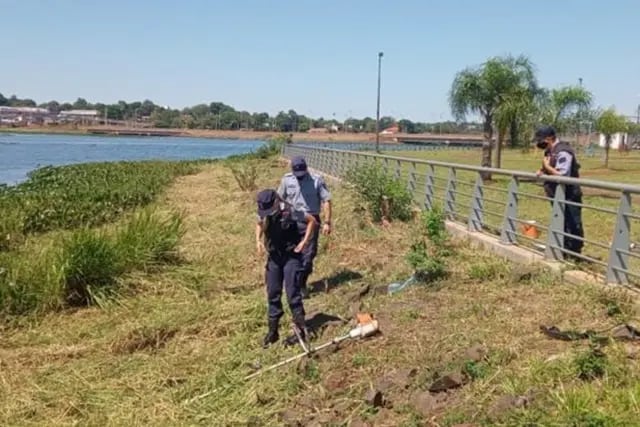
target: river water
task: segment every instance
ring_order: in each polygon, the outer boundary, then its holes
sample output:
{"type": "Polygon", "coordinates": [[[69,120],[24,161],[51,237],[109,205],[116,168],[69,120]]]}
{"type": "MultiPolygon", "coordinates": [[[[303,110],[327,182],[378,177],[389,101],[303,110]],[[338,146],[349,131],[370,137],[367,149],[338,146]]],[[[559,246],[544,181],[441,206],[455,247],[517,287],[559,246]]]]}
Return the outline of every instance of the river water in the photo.
{"type": "Polygon", "coordinates": [[[0,133],[0,183],[12,185],[25,180],[29,172],[37,168],[50,165],[54,166],[77,163],[130,160],[191,160],[209,158],[223,158],[231,155],[247,153],[259,147],[264,142],[255,140],[226,140],[180,137],[135,137],[30,134],[8,134],[0,133]]]}

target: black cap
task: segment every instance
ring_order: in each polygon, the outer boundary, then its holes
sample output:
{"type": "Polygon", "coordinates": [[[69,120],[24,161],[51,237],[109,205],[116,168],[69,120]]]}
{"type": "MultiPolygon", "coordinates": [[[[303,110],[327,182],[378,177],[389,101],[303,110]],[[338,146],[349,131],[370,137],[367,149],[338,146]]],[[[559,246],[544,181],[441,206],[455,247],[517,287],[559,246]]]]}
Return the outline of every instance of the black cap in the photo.
{"type": "Polygon", "coordinates": [[[272,189],[266,189],[259,192],[257,196],[258,214],[261,219],[269,215],[272,211],[273,206],[278,196],[276,191],[272,189]]]}
{"type": "Polygon", "coordinates": [[[541,141],[548,137],[556,137],[556,133],[555,129],[551,126],[541,126],[536,130],[535,135],[535,140],[537,141],[541,141]]]}
{"type": "Polygon", "coordinates": [[[555,129],[551,126],[544,125],[540,127],[536,130],[534,138],[536,145],[539,149],[543,149],[547,148],[547,145],[543,139],[550,137],[556,138],[556,133],[555,129]]]}
{"type": "Polygon", "coordinates": [[[293,175],[299,178],[304,176],[307,172],[307,166],[306,162],[304,158],[300,156],[297,156],[292,158],[291,163],[291,167],[293,175]]]}

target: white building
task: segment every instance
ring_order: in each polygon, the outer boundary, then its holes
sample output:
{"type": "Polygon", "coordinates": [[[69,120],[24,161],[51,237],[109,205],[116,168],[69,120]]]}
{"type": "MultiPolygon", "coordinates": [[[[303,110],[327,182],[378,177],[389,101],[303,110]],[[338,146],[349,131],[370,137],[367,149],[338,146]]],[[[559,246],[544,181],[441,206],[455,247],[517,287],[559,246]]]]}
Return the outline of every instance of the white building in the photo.
{"type": "MultiPolygon", "coordinates": [[[[621,147],[621,146],[625,146],[629,144],[628,133],[616,133],[611,136],[610,149],[617,149],[621,147]]],[[[599,136],[599,146],[604,148],[606,145],[606,140],[605,135],[601,133],[599,136]]]]}

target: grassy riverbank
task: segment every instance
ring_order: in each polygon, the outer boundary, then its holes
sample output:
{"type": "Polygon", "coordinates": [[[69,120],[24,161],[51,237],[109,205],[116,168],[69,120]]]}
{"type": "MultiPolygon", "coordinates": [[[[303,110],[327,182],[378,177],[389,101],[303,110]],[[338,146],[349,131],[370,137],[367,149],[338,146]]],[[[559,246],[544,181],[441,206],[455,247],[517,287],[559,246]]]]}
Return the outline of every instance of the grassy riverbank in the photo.
{"type": "MultiPolygon", "coordinates": [[[[315,292],[306,304],[309,319],[324,324],[315,343],[324,342],[350,328],[339,319],[352,320],[354,309],[369,310],[380,320],[382,335],[366,341],[346,344],[302,364],[288,366],[245,383],[241,379],[257,365],[266,366],[299,351],[277,347],[264,351],[258,345],[266,326],[263,280],[264,259],[255,255],[252,230],[255,218],[254,191],[241,191],[225,162],[201,165],[197,172],[178,177],[146,207],[164,218],[176,211],[181,212],[182,232],[173,252],[175,261],[158,265],[140,264],[118,272],[119,297],[105,300],[101,307],[69,308],[4,324],[0,338],[0,411],[0,425],[279,425],[296,418],[302,424],[347,425],[360,420],[383,426],[472,423],[479,425],[632,425],[639,418],[640,368],[632,359],[638,351],[632,344],[612,343],[595,353],[585,340],[573,343],[552,340],[539,333],[539,324],[569,328],[603,330],[638,317],[634,303],[625,296],[590,286],[565,286],[543,271],[520,271],[491,256],[457,243],[446,263],[447,276],[429,286],[411,288],[390,298],[377,289],[411,274],[404,257],[420,230],[418,223],[395,223],[385,229],[364,219],[351,191],[333,184],[335,235],[323,240],[313,280],[315,292]],[[426,391],[437,377],[452,372],[465,372],[465,384],[431,399],[426,391]],[[375,408],[364,400],[371,387],[381,392],[388,404],[375,408]]],[[[127,240],[130,221],[142,212],[136,207],[113,222],[89,230],[117,247],[127,240]]],[[[275,187],[285,168],[276,160],[262,159],[256,171],[257,187],[275,187]]],[[[27,255],[55,240],[57,233],[74,243],[85,242],[72,231],[57,231],[29,236],[20,249],[27,255]]]]}

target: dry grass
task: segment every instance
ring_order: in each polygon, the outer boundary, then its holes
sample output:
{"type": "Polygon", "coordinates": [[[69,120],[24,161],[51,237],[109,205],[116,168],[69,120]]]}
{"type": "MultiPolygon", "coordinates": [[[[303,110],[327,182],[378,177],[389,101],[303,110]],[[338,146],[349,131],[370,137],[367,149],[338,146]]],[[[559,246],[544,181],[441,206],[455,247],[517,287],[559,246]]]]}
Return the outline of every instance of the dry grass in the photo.
{"type": "MultiPolygon", "coordinates": [[[[566,286],[537,271],[521,281],[515,279],[510,267],[494,257],[460,245],[448,262],[449,278],[427,287],[416,287],[390,297],[374,290],[411,274],[403,259],[417,226],[395,223],[383,230],[354,214],[355,204],[347,192],[333,184],[335,199],[335,235],[321,239],[321,249],[312,281],[320,279],[319,292],[306,302],[307,312],[351,318],[358,292],[368,284],[371,290],[360,300],[363,309],[372,311],[381,321],[382,335],[368,341],[344,344],[337,352],[328,351],[303,364],[288,366],[245,383],[241,380],[256,364],[266,366],[298,351],[279,347],[264,351],[258,345],[267,325],[262,279],[265,260],[254,255],[253,227],[255,216],[254,193],[239,190],[229,170],[220,165],[208,167],[199,174],[180,178],[159,204],[184,211],[186,232],[179,251],[187,262],[164,271],[128,277],[131,293],[105,309],[87,309],[57,313],[3,331],[0,341],[0,425],[283,425],[279,414],[287,409],[309,423],[344,425],[361,418],[382,425],[450,425],[464,421],[488,424],[518,425],[531,418],[543,425],[556,419],[569,425],[576,412],[608,415],[622,421],[639,419],[640,413],[633,399],[640,398],[640,389],[633,384],[640,378],[640,369],[626,358],[625,347],[619,344],[606,348],[612,367],[603,378],[589,384],[576,379],[571,361],[586,345],[549,340],[538,331],[540,323],[567,328],[604,329],[636,316],[634,302],[615,294],[604,294],[599,288],[566,286]],[[479,342],[489,350],[480,370],[484,375],[447,396],[445,406],[424,417],[410,405],[412,393],[426,389],[434,376],[445,371],[462,369],[465,349],[479,342]],[[407,367],[417,368],[417,375],[406,391],[391,387],[386,393],[394,406],[375,410],[362,401],[365,394],[384,374],[407,367]],[[502,418],[487,418],[495,401],[505,394],[520,394],[531,390],[538,392],[532,406],[519,412],[501,414],[502,418]]],[[[259,187],[275,187],[284,168],[273,160],[260,169],[259,187]]],[[[333,323],[318,340],[323,342],[349,327],[333,323]]]]}

